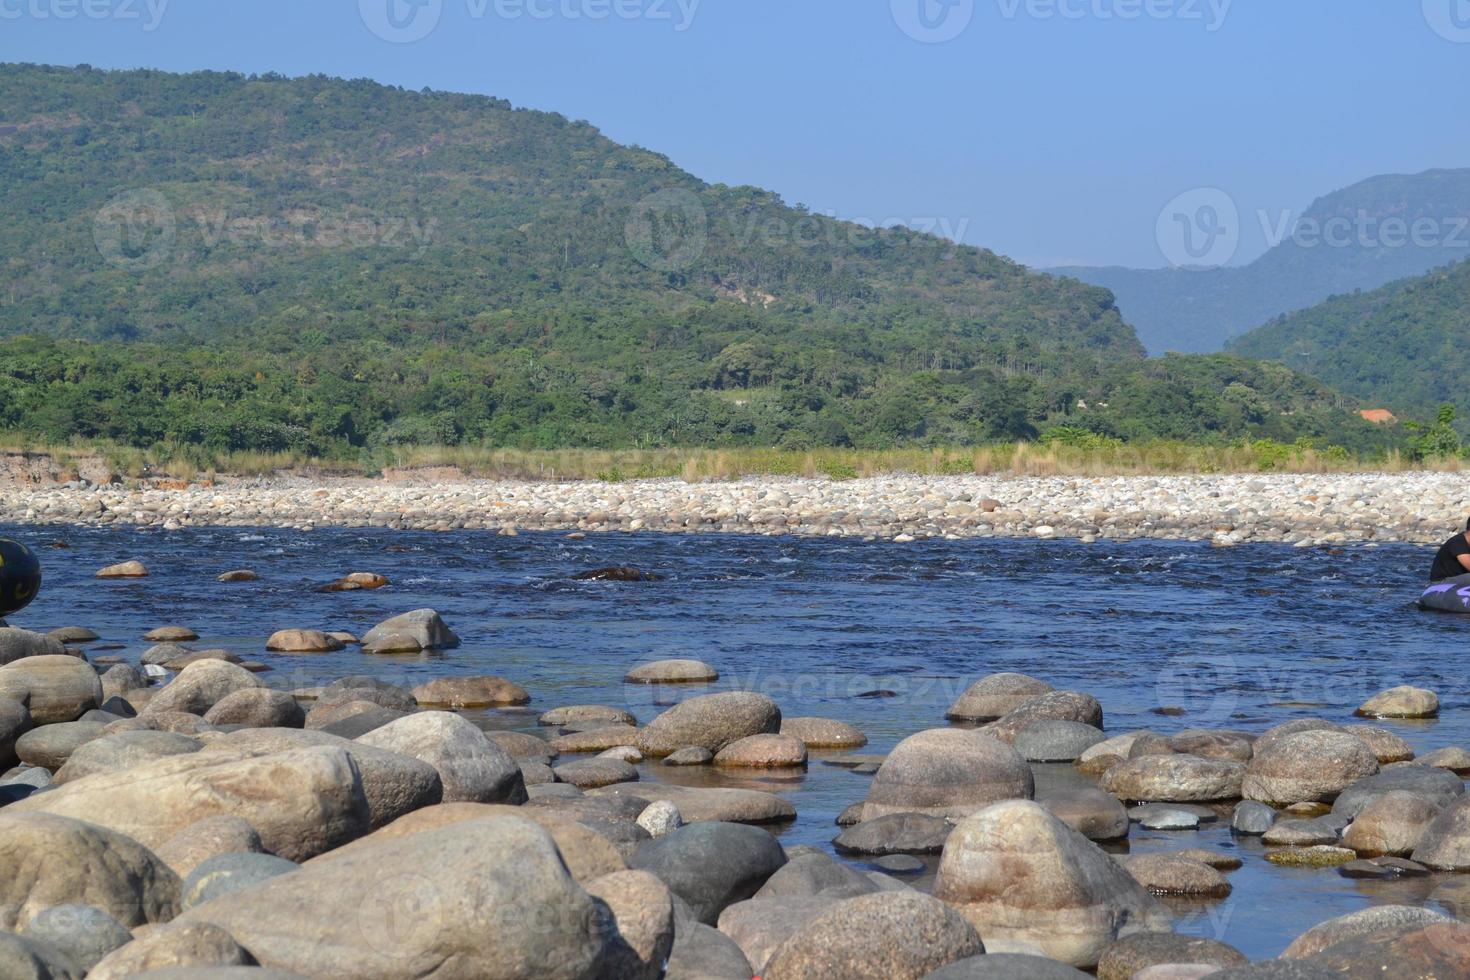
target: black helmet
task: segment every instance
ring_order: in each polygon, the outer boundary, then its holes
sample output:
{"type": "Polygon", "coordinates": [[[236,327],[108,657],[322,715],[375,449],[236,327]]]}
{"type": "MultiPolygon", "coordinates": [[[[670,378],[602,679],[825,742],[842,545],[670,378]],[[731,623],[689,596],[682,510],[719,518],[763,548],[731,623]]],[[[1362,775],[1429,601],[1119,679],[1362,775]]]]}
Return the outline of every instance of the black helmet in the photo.
{"type": "Polygon", "coordinates": [[[0,538],[0,616],[6,616],[22,610],[34,599],[40,588],[42,576],[40,563],[34,552],[24,545],[13,540],[0,538]]]}

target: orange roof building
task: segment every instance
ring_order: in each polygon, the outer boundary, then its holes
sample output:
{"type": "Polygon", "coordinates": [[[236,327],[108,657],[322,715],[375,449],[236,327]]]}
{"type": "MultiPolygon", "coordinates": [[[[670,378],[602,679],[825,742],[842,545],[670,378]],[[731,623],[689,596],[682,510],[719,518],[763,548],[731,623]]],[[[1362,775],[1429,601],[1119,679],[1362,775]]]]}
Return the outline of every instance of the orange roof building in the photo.
{"type": "Polygon", "coordinates": [[[1388,424],[1397,422],[1397,418],[1388,409],[1369,409],[1358,412],[1362,418],[1372,423],[1379,424],[1388,424]]]}

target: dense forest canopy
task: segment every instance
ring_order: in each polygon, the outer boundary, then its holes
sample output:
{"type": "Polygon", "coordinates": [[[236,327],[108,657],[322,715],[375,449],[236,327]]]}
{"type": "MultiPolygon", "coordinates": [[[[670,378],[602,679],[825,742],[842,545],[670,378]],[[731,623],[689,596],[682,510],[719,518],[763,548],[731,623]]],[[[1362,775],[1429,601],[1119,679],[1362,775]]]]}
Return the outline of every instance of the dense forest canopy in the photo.
{"type": "Polygon", "coordinates": [[[1233,342],[1232,350],[1244,356],[1270,359],[1312,372],[1344,392],[1403,415],[1426,416],[1444,402],[1466,409],[1470,400],[1463,387],[1470,374],[1470,261],[1420,277],[1401,281],[1372,292],[1337,297],[1312,309],[1281,318],[1233,342]]]}
{"type": "Polygon", "coordinates": [[[1311,438],[1362,447],[1384,442],[1331,391],[1295,372],[1227,357],[1150,361],[1104,289],[1033,273],[1003,257],[904,227],[870,228],[820,215],[757,188],[705,184],[652,151],[612,143],[590,125],[480,96],[397,89],[368,81],[0,65],[0,199],[8,224],[0,255],[0,427],[41,437],[335,454],[394,444],[484,444],[522,447],[716,445],[889,447],[1029,438],[1058,425],[1121,438],[1311,438]]]}

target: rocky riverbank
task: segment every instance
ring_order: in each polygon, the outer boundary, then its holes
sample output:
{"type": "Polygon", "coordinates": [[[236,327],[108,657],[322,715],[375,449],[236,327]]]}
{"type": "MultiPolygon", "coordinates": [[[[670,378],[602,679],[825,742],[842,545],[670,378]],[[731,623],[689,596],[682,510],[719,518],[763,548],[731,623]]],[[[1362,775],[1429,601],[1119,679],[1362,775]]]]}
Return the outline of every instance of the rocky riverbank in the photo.
{"type": "MultiPolygon", "coordinates": [[[[1390,726],[1436,718],[1442,708],[1435,692],[1406,686],[1383,692],[1357,707],[1363,725],[1304,718],[1264,730],[1104,731],[1104,708],[1095,697],[1014,672],[980,678],[938,718],[884,755],[864,754],[864,732],[831,718],[787,716],[773,698],[751,691],[708,691],[720,668],[694,660],[657,661],[607,676],[606,700],[541,711],[536,732],[480,728],[465,710],[521,710],[535,695],[505,677],[439,677],[408,688],[357,675],[303,691],[274,688],[226,651],[187,651],[192,629],[173,624],[148,631],[159,643],[135,663],[91,647],[98,632],[78,625],[44,634],[0,628],[0,768],[0,872],[0,976],[64,980],[179,977],[577,980],[1086,980],[1239,980],[1470,976],[1470,798],[1463,790],[1470,754],[1452,745],[1418,756],[1390,726]],[[1305,893],[1399,880],[1416,903],[1380,905],[1316,923],[1274,960],[1252,962],[1228,941],[1184,932],[1179,918],[1224,905],[1245,862],[1262,860],[1303,870],[1305,893]],[[780,780],[805,771],[813,757],[854,772],[852,804],[837,818],[831,848],[784,846],[772,832],[797,816],[780,780]],[[658,706],[641,718],[618,704],[628,685],[661,687],[658,706]],[[1187,847],[1190,831],[1219,820],[1233,827],[1232,843],[1187,847]],[[1130,839],[1163,833],[1181,841],[1170,850],[1129,854],[1130,839]]],[[[389,619],[365,635],[452,649],[459,638],[432,609],[389,619]]],[[[358,642],[352,635],[289,631],[262,643],[304,653],[358,642]]]]}
{"type": "Polygon", "coordinates": [[[385,527],[431,530],[485,529],[514,534],[517,530],[702,532],[846,536],[904,541],[935,537],[1067,537],[1088,541],[1137,538],[1211,540],[1223,547],[1253,540],[1308,545],[1356,542],[1438,543],[1462,525],[1470,509],[1470,482],[1442,473],[1255,475],[1070,478],[900,476],[846,481],[767,479],[693,484],[672,480],[614,483],[560,483],[462,482],[413,484],[346,480],[237,481],[178,489],[18,485],[0,486],[0,522],[160,526],[385,527]]]}

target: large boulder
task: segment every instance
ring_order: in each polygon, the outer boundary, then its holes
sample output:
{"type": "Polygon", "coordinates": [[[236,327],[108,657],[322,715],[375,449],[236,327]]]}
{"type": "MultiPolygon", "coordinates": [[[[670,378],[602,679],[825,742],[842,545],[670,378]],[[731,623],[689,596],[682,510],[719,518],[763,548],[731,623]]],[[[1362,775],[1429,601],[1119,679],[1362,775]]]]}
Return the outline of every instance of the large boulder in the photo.
{"type": "Polygon", "coordinates": [[[1424,766],[1413,765],[1388,768],[1377,774],[1358,780],[1338,796],[1332,805],[1332,814],[1352,821],[1375,800],[1391,792],[1401,791],[1421,796],[1441,809],[1462,797],[1465,792],[1465,781],[1450,771],[1424,766]]]}
{"type": "Polygon", "coordinates": [[[374,627],[362,637],[363,646],[367,646],[392,636],[410,637],[415,640],[421,649],[450,649],[460,647],[461,640],[447,625],[438,612],[431,609],[421,609],[391,618],[374,627]]]}
{"type": "MultiPolygon", "coordinates": [[[[154,971],[187,969],[197,971],[196,977],[206,969],[254,966],[255,960],[224,930],[209,924],[170,924],[148,931],[147,935],[136,939],[105,957],[88,975],[89,980],[127,980],[134,977],[149,975],[154,971]]],[[[243,980],[266,980],[260,970],[246,976],[243,980]]]]}
{"type": "Polygon", "coordinates": [[[346,644],[340,639],[320,630],[310,629],[285,629],[274,633],[266,640],[266,649],[273,652],[292,653],[318,653],[335,652],[345,649],[346,644]]]}
{"type": "Polygon", "coordinates": [[[793,857],[769,878],[756,894],[755,898],[800,898],[823,897],[834,900],[868,894],[878,890],[877,885],[864,874],[820,851],[810,851],[793,857]]]}
{"type": "Polygon", "coordinates": [[[59,785],[96,773],[121,771],[157,759],[197,752],[202,748],[202,743],[191,737],[177,733],[147,730],[138,730],[115,733],[88,740],[71,753],[65,764],[55,774],[54,782],[59,785]]]}
{"type": "Polygon", "coordinates": [[[263,965],[316,978],[392,980],[438,976],[550,980],[593,980],[610,943],[604,913],[568,872],[551,837],[532,822],[515,817],[492,817],[384,842],[192,908],[178,917],[180,923],[211,923],[226,930],[263,965]]]}
{"type": "Polygon", "coordinates": [[[1052,763],[1077,761],[1084,751],[1105,740],[1105,736],[1099,729],[1077,722],[1051,719],[1031,723],[1019,732],[1012,743],[1014,748],[1029,762],[1052,763]]]}
{"type": "Polygon", "coordinates": [[[1091,980],[1089,975],[1057,961],[1040,956],[1026,954],[993,953],[959,960],[928,975],[924,980],[1091,980]]]}
{"type": "Polygon", "coordinates": [[[1439,922],[1416,929],[1389,929],[1342,942],[1329,947],[1306,962],[1331,970],[1346,980],[1376,980],[1387,977],[1437,978],[1446,977],[1470,977],[1470,925],[1459,922],[1439,922]]]}
{"type": "Polygon", "coordinates": [[[1400,686],[1380,693],[1369,699],[1357,709],[1356,714],[1363,717],[1418,719],[1434,717],[1439,712],[1439,699],[1433,691],[1407,686],[1400,686]]]}
{"type": "MultiPolygon", "coordinates": [[[[788,939],[804,927],[809,921],[837,904],[841,898],[787,895],[776,897],[758,897],[735,903],[724,910],[719,917],[718,929],[735,941],[758,976],[763,972],[772,954],[788,939]]],[[[864,894],[876,892],[876,888],[871,888],[864,894]]]]}
{"type": "Polygon", "coordinates": [[[1039,803],[1069,826],[1092,841],[1111,841],[1128,837],[1130,823],[1127,811],[1116,797],[1101,790],[1086,788],[1056,791],[1039,803]]]}
{"type": "Polygon", "coordinates": [[[891,814],[909,812],[945,817],[963,816],[1003,799],[1030,799],[1035,790],[1031,768],[1014,749],[981,732],[956,729],[934,729],[914,734],[900,743],[884,760],[870,787],[860,818],[864,821],[891,814]]]}
{"type": "Polygon", "coordinates": [[[663,976],[664,964],[672,950],[675,933],[675,916],[672,895],[666,886],[653,875],[639,871],[617,871],[587,883],[585,889],[611,917],[608,930],[609,943],[600,968],[602,975],[629,980],[658,980],[663,976]]]}
{"type": "Polygon", "coordinates": [[[14,748],[17,757],[28,766],[42,767],[54,772],[62,768],[72,755],[88,742],[101,737],[106,733],[107,725],[101,721],[91,720],[79,720],[72,722],[55,723],[32,729],[17,739],[14,748]]]}
{"type": "Polygon", "coordinates": [[[636,745],[644,755],[660,758],[686,747],[695,746],[717,753],[731,743],[752,735],[779,733],[781,713],[775,702],[765,695],[743,692],[725,692],[691,698],[662,713],[638,733],[636,745]]]}
{"type": "Polygon", "coordinates": [[[52,636],[32,632],[17,628],[0,628],[0,665],[8,664],[21,659],[39,656],[66,656],[66,648],[60,640],[52,636]]]}
{"type": "Polygon", "coordinates": [[[359,768],[345,750],[322,746],[248,758],[201,752],[161,759],[120,771],[95,774],[12,804],[6,812],[47,813],[82,820],[125,834],[150,847],[160,845],[196,820],[219,814],[237,815],[254,826],[267,850],[290,860],[301,861],[361,835],[370,827],[370,817],[359,768]]]}
{"type": "Polygon", "coordinates": [[[890,891],[845,900],[809,921],[773,953],[762,975],[768,980],[919,980],[937,968],[986,951],[980,936],[966,920],[938,900],[914,891],[890,891]]]}
{"type": "Polygon", "coordinates": [[[1418,847],[1441,808],[1424,796],[1404,791],[1394,791],[1377,798],[1365,807],[1343,833],[1342,844],[1364,856],[1408,856],[1418,847]]]}
{"type": "Polygon", "coordinates": [[[83,973],[81,968],[69,960],[64,953],[44,941],[0,931],[0,975],[9,980],[81,980],[83,973]]]}
{"type": "Polygon", "coordinates": [[[1402,929],[1417,929],[1425,926],[1455,921],[1445,916],[1427,909],[1401,905],[1378,905],[1328,920],[1313,927],[1289,944],[1281,955],[1283,959],[1294,960],[1307,959],[1337,944],[1387,930],[1402,929]]]}
{"type": "Polygon", "coordinates": [[[22,703],[7,697],[0,697],[0,771],[14,766],[18,758],[15,752],[16,741],[32,728],[32,720],[29,712],[22,703]]]}
{"type": "Polygon", "coordinates": [[[709,822],[690,824],[640,847],[628,862],[631,868],[650,872],[662,880],[672,892],[690,906],[701,923],[714,925],[722,911],[731,904],[752,897],[787,860],[782,848],[769,833],[758,828],[728,823],[709,822]]]}
{"type": "Polygon", "coordinates": [[[1247,766],[1237,762],[1179,754],[1145,755],[1117,764],[1105,772],[1101,781],[1102,788],[1120,799],[1136,802],[1204,802],[1239,799],[1247,766]]]}
{"type": "Polygon", "coordinates": [[[1080,967],[1094,967],[1108,944],[1137,932],[1170,930],[1170,915],[1107,853],[1037,804],[1018,800],[993,805],[961,821],[945,845],[934,888],[935,896],[953,905],[991,944],[1030,944],[1052,958],[1080,967]]]}
{"type": "Polygon", "coordinates": [[[1411,855],[1413,860],[1436,870],[1470,872],[1470,796],[1461,796],[1447,805],[1423,831],[1420,840],[1411,855]]]}
{"type": "Polygon", "coordinates": [[[14,700],[27,708],[34,723],[40,725],[74,721],[87,711],[100,706],[103,700],[101,682],[96,672],[86,661],[66,655],[39,655],[24,658],[0,667],[0,697],[14,700]]]}
{"type": "Polygon", "coordinates": [[[52,906],[83,904],[98,908],[126,927],[168,921],[179,911],[180,879],[150,851],[129,837],[82,821],[45,814],[18,813],[13,805],[0,814],[0,927],[11,930],[27,925],[35,915],[52,906]]]}
{"type": "Polygon", "coordinates": [[[535,808],[471,803],[449,803],[426,807],[409,813],[367,836],[310,860],[309,866],[336,860],[388,841],[493,817],[515,816],[535,822],[552,837],[573,878],[584,883],[627,868],[612,841],[571,817],[535,808]]]}
{"type": "Polygon", "coordinates": [[[306,731],[294,729],[246,729],[213,740],[205,753],[217,759],[264,756],[306,748],[338,748],[349,755],[358,771],[372,829],[382,827],[406,813],[442,802],[443,786],[437,770],[428,763],[404,754],[352,741],[324,731],[306,731]]]}
{"type": "Polygon", "coordinates": [[[305,720],[305,711],[290,693],[262,688],[247,688],[233,691],[217,701],[204,715],[204,720],[211,725],[237,725],[254,728],[303,728],[305,720]]]}
{"type": "Polygon", "coordinates": [[[947,720],[967,722],[987,722],[999,719],[1033,698],[1052,692],[1053,688],[1050,684],[1024,674],[1007,672],[990,675],[971,685],[949,709],[946,714],[947,720]]]}
{"type": "Polygon", "coordinates": [[[244,852],[224,854],[209,858],[197,865],[183,881],[181,888],[181,908],[186,910],[281,875],[293,873],[301,868],[299,864],[269,854],[244,852]]]}
{"type": "Polygon", "coordinates": [[[149,716],[165,712],[184,712],[203,716],[218,702],[236,691],[263,688],[263,682],[253,673],[240,666],[219,660],[202,660],[190,664],[152,698],[142,713],[149,716]]]}
{"type": "Polygon", "coordinates": [[[986,726],[981,730],[1010,745],[1022,730],[1037,722],[1046,721],[1069,721],[1084,724],[1101,730],[1103,726],[1103,713],[1099,702],[1091,696],[1083,693],[1066,691],[1054,691],[1027,700],[999,719],[986,726]]]}
{"type": "Polygon", "coordinates": [[[421,712],[394,721],[357,738],[358,743],[407,755],[432,765],[439,773],[443,787],[443,802],[518,803],[526,801],[526,793],[519,766],[509,755],[466,719],[446,712],[421,712]]]}
{"type": "Polygon", "coordinates": [[[30,940],[44,943],[61,952],[67,961],[85,971],[90,971],[108,954],[131,941],[131,933],[106,912],[90,905],[71,904],[51,907],[33,917],[25,930],[25,936],[30,940]]]}
{"type": "Polygon", "coordinates": [[[1098,980],[1132,980],[1141,971],[1163,964],[1208,964],[1215,970],[1247,964],[1249,959],[1235,948],[1217,940],[1173,933],[1149,932],[1133,934],[1109,946],[1099,961],[1097,973],[1098,980]]]}
{"type": "Polygon", "coordinates": [[[682,684],[709,683],[719,679],[719,673],[714,667],[701,661],[685,659],[668,659],[642,664],[629,671],[625,676],[625,683],[650,684],[682,684]]]}
{"type": "Polygon", "coordinates": [[[1326,730],[1308,730],[1284,736],[1272,741],[1263,748],[1259,744],[1242,782],[1242,795],[1247,799],[1277,805],[1332,800],[1358,780],[1379,772],[1377,757],[1363,741],[1345,732],[1326,730]]]}
{"type": "Polygon", "coordinates": [[[228,815],[216,815],[192,823],[154,849],[155,854],[182,878],[186,877],[202,862],[224,854],[263,853],[263,847],[258,834],[248,822],[239,817],[228,815]]]}

